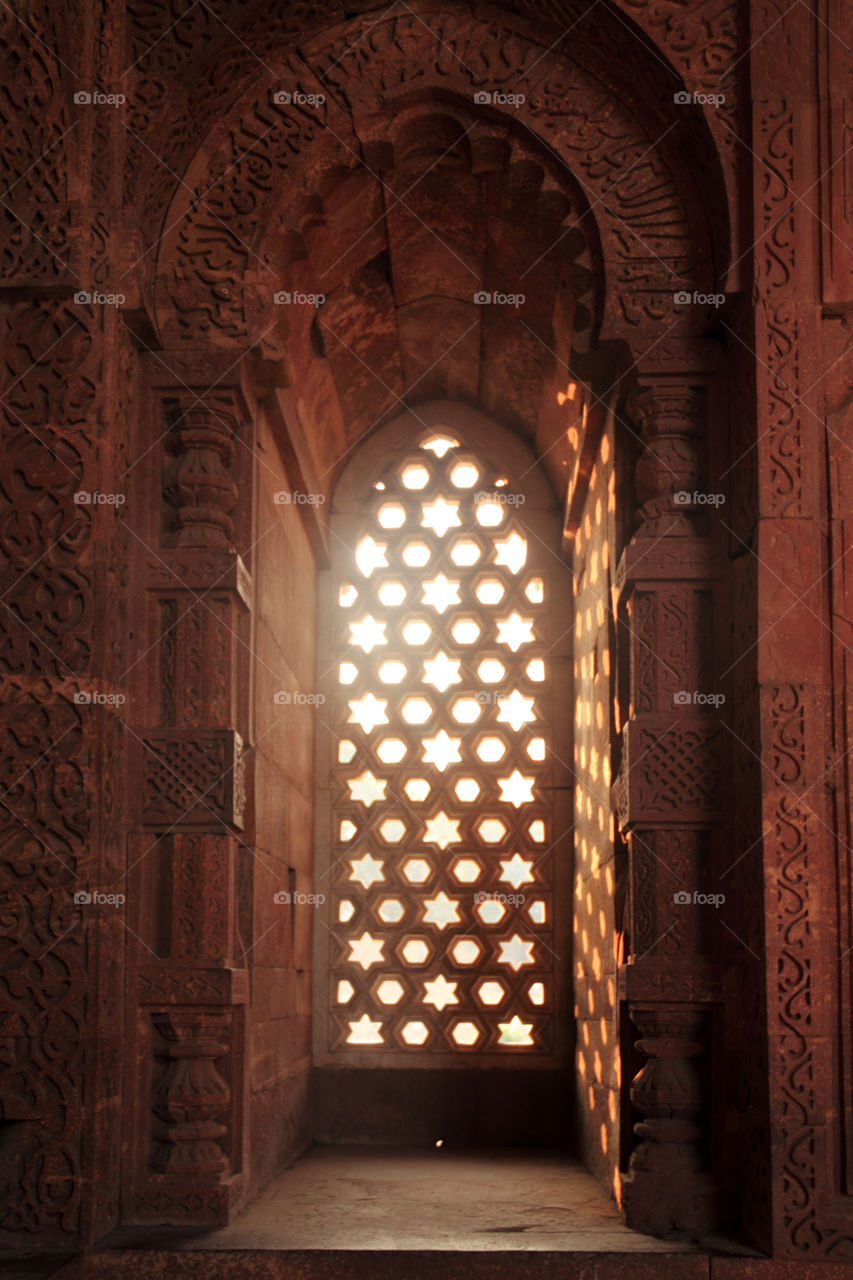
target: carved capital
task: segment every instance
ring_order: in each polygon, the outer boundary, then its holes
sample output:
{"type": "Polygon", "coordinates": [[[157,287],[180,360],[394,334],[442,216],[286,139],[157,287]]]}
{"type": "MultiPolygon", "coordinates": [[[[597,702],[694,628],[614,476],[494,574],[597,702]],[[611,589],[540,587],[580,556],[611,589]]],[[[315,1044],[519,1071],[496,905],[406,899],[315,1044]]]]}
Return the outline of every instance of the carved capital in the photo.
{"type": "Polygon", "coordinates": [[[233,529],[230,512],[237,502],[238,489],[228,470],[233,460],[233,436],[236,430],[236,421],[224,412],[197,405],[183,410],[169,437],[169,448],[173,456],[164,476],[164,496],[176,513],[178,547],[223,547],[233,551],[231,540],[233,529]]]}
{"type": "Polygon", "coordinates": [[[696,531],[690,518],[701,472],[697,438],[701,432],[703,405],[701,396],[695,388],[645,387],[636,395],[630,407],[630,412],[639,430],[644,447],[635,468],[635,488],[639,505],[639,528],[636,536],[694,536],[696,531]]]}

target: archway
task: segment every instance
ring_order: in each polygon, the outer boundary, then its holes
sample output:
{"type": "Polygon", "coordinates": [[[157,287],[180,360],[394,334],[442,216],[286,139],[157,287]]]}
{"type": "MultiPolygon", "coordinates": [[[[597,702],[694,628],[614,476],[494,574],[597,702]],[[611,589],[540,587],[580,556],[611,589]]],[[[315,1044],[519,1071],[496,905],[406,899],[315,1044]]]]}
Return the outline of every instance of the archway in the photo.
{"type": "MultiPolygon", "coordinates": [[[[276,60],[270,86],[247,88],[199,148],[165,216],[149,318],[162,347],[148,360],[153,414],[174,413],[167,490],[182,528],[174,551],[203,547],[176,567],[207,595],[228,581],[221,608],[233,610],[231,656],[237,670],[227,728],[206,726],[211,740],[249,778],[245,826],[238,782],[215,813],[229,835],[207,833],[212,869],[224,841],[238,908],[228,928],[260,939],[238,954],[253,982],[251,1005],[242,978],[221,997],[238,1015],[192,1013],[182,1026],[162,1016],[157,985],[138,1026],[135,1053],[167,1061],[169,1039],[190,1042],[222,1084],[210,1120],[225,1131],[216,1151],[183,1155],[211,1196],[189,1214],[228,1214],[285,1154],[307,1141],[309,922],[298,913],[276,918],[276,894],[310,892],[311,709],[273,703],[276,662],[309,691],[314,574],[329,552],[322,507],[358,438],[435,397],[475,407],[533,445],[556,491],[567,495],[562,550],[573,557],[580,626],[574,636],[580,740],[576,756],[575,1012],[579,1022],[577,1131],[584,1158],[623,1200],[634,1224],[658,1228],[662,1189],[679,1169],[683,1198],[665,1212],[682,1222],[709,1223],[716,1212],[700,1118],[709,1100],[689,1063],[700,1056],[716,990],[708,978],[702,931],[684,918],[663,924],[672,908],[672,877],[698,891],[708,868],[720,766],[709,708],[679,708],[673,723],[671,680],[691,688],[710,663],[704,607],[716,580],[705,512],[673,503],[674,492],[699,493],[720,458],[708,419],[717,367],[703,334],[726,256],[727,223],[720,167],[712,159],[698,187],[684,178],[681,148],[712,145],[698,108],[660,131],[662,103],[617,91],[599,50],[583,56],[544,52],[524,24],[468,22],[463,41],[479,52],[423,79],[427,50],[416,24],[392,15],[350,58],[358,23],[307,46],[307,61],[276,60]],[[683,668],[665,678],[642,655],[658,653],[661,619],[679,624],[683,668]],[[280,1145],[259,1164],[251,1149],[266,1106],[279,1129],[280,1145]],[[638,1073],[633,1102],[647,1116],[639,1154],[620,1077],[624,1068],[638,1073]],[[286,1048],[271,1014],[291,990],[298,1049],[286,1048]],[[630,882],[627,935],[634,964],[624,973],[614,902],[630,882]],[[263,1087],[242,1068],[246,1035],[265,1043],[263,1087]],[[692,1083],[677,1103],[667,1098],[663,1056],[678,1059],[677,1077],[692,1083]],[[515,89],[495,71],[507,39],[514,49],[515,89]],[[272,496],[286,488],[316,501],[276,512],[272,496]],[[632,1055],[628,1016],[641,1028],[646,1067],[632,1055]],[[634,527],[630,474],[638,457],[639,528],[634,527]],[[627,853],[617,835],[607,793],[610,783],[627,853]],[[217,394],[194,404],[193,387],[212,384],[217,394]],[[287,840],[275,827],[286,794],[287,840]],[[684,1115],[675,1130],[667,1121],[675,1104],[684,1115]]],[[[157,1216],[178,1187],[141,1139],[127,1174],[131,1213],[157,1216]]],[[[188,731],[150,732],[139,735],[182,778],[188,731]]],[[[458,14],[438,21],[442,41],[461,49],[458,14]]],[[[151,830],[173,811],[154,804],[141,824],[151,830]]],[[[159,871],[141,897],[179,894],[158,884],[159,871]]],[[[163,856],[161,873],[172,876],[182,860],[163,856]]],[[[136,1115],[147,1110],[136,1085],[136,1115]]]]}

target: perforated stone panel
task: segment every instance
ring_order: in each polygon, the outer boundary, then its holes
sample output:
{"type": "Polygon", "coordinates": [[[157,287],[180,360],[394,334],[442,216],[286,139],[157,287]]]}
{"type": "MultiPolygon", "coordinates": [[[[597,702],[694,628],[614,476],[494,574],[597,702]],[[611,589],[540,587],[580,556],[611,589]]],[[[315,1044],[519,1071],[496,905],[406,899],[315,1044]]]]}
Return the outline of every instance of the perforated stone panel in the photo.
{"type": "Polygon", "coordinates": [[[338,546],[335,597],[336,693],[328,722],[334,725],[332,866],[325,909],[332,956],[329,968],[330,1044],[332,1051],[408,1052],[414,1058],[435,1053],[528,1055],[551,1052],[554,979],[553,825],[546,695],[549,678],[549,603],[541,563],[543,552],[523,522],[523,498],[495,468],[467,451],[456,438],[433,433],[376,480],[369,516],[344,552],[338,546]]]}

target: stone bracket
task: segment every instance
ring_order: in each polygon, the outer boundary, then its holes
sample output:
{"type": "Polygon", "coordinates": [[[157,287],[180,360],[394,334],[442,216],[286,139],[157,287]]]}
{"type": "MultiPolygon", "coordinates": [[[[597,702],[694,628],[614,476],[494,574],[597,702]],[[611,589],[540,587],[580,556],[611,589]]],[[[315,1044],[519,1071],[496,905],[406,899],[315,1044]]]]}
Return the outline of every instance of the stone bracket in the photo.
{"type": "Polygon", "coordinates": [[[139,1004],[143,1006],[202,1004],[206,1007],[215,1006],[230,1006],[247,1003],[249,994],[248,974],[246,970],[217,967],[181,966],[170,960],[161,964],[149,964],[141,966],[138,977],[139,1004]]]}
{"type": "Polygon", "coordinates": [[[239,554],[224,550],[187,548],[180,550],[163,549],[146,565],[148,589],[160,592],[165,590],[172,594],[182,591],[197,593],[215,592],[220,595],[229,591],[234,593],[244,608],[251,608],[253,585],[252,576],[239,554]]]}

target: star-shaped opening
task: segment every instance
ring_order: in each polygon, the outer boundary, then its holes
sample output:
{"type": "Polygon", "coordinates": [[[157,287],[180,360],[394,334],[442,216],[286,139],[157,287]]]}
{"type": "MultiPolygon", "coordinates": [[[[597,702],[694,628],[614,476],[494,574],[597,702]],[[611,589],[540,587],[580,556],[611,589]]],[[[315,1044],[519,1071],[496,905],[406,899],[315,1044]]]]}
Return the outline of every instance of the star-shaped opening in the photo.
{"type": "Polygon", "coordinates": [[[388,723],[388,718],[386,713],[387,701],[378,699],[371,693],[367,693],[362,699],[349,701],[350,714],[347,723],[358,723],[365,733],[369,734],[379,725],[388,723]]]}
{"type": "Polygon", "coordinates": [[[347,784],[350,790],[352,800],[361,802],[369,809],[373,804],[384,800],[387,782],[374,776],[370,770],[366,771],[354,779],[349,779],[347,784]]]}
{"type": "Polygon", "coordinates": [[[534,778],[524,776],[516,768],[508,778],[501,778],[497,780],[501,790],[500,800],[508,803],[517,808],[526,803],[533,802],[533,792],[534,778]]]}
{"type": "Polygon", "coordinates": [[[433,898],[427,899],[424,905],[424,922],[433,924],[441,931],[450,924],[459,923],[458,904],[455,900],[449,898],[445,892],[441,891],[433,898]]]}
{"type": "Polygon", "coordinates": [[[431,684],[442,694],[453,684],[462,682],[459,673],[460,660],[451,660],[442,649],[433,659],[424,661],[424,683],[431,684]]]}
{"type": "Polygon", "coordinates": [[[511,694],[500,698],[498,710],[498,721],[506,723],[516,732],[526,724],[536,719],[533,708],[535,699],[524,696],[519,690],[514,690],[511,694]]]}
{"type": "Polygon", "coordinates": [[[432,1005],[440,1011],[449,1005],[458,1004],[458,999],[456,993],[457,982],[447,982],[443,975],[439,975],[434,980],[425,982],[424,987],[426,993],[423,998],[423,1002],[432,1005]]]}
{"type": "Polygon", "coordinates": [[[382,1023],[378,1020],[373,1021],[366,1012],[358,1021],[349,1021],[350,1032],[347,1038],[347,1043],[353,1045],[376,1045],[385,1043],[381,1032],[382,1023]]]}
{"type": "Polygon", "coordinates": [[[385,634],[386,623],[375,620],[370,614],[363,619],[349,625],[351,636],[350,643],[362,648],[365,653],[369,653],[376,647],[388,644],[385,634]]]}
{"type": "Polygon", "coordinates": [[[422,509],[423,513],[421,523],[423,527],[432,529],[439,538],[444,537],[450,528],[461,526],[461,522],[458,512],[458,502],[448,502],[442,497],[438,497],[433,503],[423,503],[422,509]]]}
{"type": "Polygon", "coordinates": [[[460,754],[459,750],[461,739],[452,738],[442,729],[435,737],[423,739],[423,757],[425,762],[433,764],[439,772],[444,772],[451,764],[460,762],[460,754]]]}
{"type": "Polygon", "coordinates": [[[534,1042],[531,1034],[532,1024],[524,1024],[517,1014],[508,1022],[498,1024],[500,1035],[498,1043],[525,1046],[532,1046],[534,1042]]]}
{"type": "Polygon", "coordinates": [[[366,972],[372,965],[382,963],[384,958],[382,953],[385,940],[372,937],[366,930],[359,939],[352,939],[349,943],[351,953],[349,958],[351,962],[360,965],[366,972]]]}
{"type": "Polygon", "coordinates": [[[362,857],[351,862],[352,870],[350,879],[361,884],[364,889],[369,889],[372,884],[385,879],[383,870],[384,860],[377,860],[368,851],[362,857]]]}
{"type": "Polygon", "coordinates": [[[367,535],[358,542],[355,554],[356,563],[363,576],[369,577],[376,568],[388,567],[386,556],[387,545],[376,543],[371,536],[367,535]]]}
{"type": "Polygon", "coordinates": [[[534,879],[532,872],[532,860],[524,860],[519,853],[515,853],[511,859],[500,861],[501,871],[500,880],[508,882],[516,889],[524,884],[531,883],[534,879]]]}
{"type": "Polygon", "coordinates": [[[508,568],[513,575],[517,574],[525,564],[527,553],[527,541],[514,532],[505,540],[495,542],[497,554],[495,563],[508,568]]]}
{"type": "Polygon", "coordinates": [[[535,638],[532,629],[532,621],[528,619],[523,619],[517,612],[513,612],[508,618],[498,623],[498,642],[507,645],[513,653],[517,652],[522,645],[533,642],[535,638]]]}
{"type": "Polygon", "coordinates": [[[423,603],[433,608],[442,616],[451,605],[461,604],[458,592],[459,582],[450,580],[441,572],[435,578],[423,584],[423,603]]]}
{"type": "Polygon", "coordinates": [[[501,953],[498,959],[498,963],[509,965],[516,972],[525,965],[533,964],[534,960],[531,953],[534,945],[533,941],[524,941],[516,932],[511,939],[500,943],[501,953]]]}
{"type": "Polygon", "coordinates": [[[460,841],[459,826],[459,820],[449,818],[445,811],[441,811],[426,821],[426,830],[423,842],[436,844],[441,850],[451,845],[460,841]]]}

